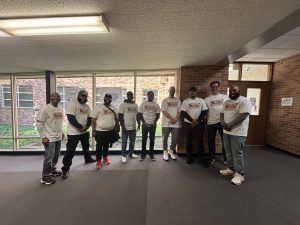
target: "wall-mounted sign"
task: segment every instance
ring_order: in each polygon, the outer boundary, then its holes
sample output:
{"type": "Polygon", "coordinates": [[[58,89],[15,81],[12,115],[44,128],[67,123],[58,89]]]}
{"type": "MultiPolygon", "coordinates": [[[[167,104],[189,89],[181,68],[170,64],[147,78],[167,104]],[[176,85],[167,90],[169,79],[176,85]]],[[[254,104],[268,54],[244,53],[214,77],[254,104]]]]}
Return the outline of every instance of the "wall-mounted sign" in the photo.
{"type": "Polygon", "coordinates": [[[282,106],[292,106],[293,102],[293,98],[282,98],[281,105],[282,106]]]}

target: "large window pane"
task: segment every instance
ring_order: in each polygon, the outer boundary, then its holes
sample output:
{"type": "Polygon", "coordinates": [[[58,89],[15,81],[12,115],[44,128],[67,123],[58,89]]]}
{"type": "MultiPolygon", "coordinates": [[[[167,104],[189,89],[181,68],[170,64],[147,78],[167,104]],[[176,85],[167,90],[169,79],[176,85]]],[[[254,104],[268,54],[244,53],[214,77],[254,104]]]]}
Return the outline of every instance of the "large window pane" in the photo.
{"type": "MultiPolygon", "coordinates": [[[[151,90],[154,92],[155,98],[154,100],[161,106],[162,100],[168,96],[168,90],[170,86],[175,86],[175,71],[164,71],[160,72],[137,72],[136,85],[137,86],[136,93],[136,101],[138,105],[147,100],[147,92],[151,90]]],[[[162,149],[162,142],[161,138],[162,134],[161,125],[161,118],[158,122],[156,131],[155,150],[162,149]]],[[[141,143],[141,130],[137,135],[137,143],[139,143],[141,143]]],[[[139,144],[138,144],[137,148],[142,146],[139,144]]]]}
{"type": "Polygon", "coordinates": [[[11,102],[11,101],[10,80],[11,79],[0,79],[0,131],[0,149],[3,150],[10,151],[13,149],[12,134],[12,120],[11,115],[12,117],[11,102]]]}
{"type": "MultiPolygon", "coordinates": [[[[110,93],[112,95],[113,99],[112,103],[115,107],[119,108],[120,104],[123,102],[126,97],[126,91],[130,91],[134,92],[134,75],[131,71],[131,73],[98,73],[96,79],[96,104],[97,104],[103,103],[104,96],[106,93],[110,93]]],[[[113,148],[110,149],[112,150],[120,150],[121,148],[121,140],[120,140],[116,143],[114,143],[113,148]]]]}
{"type": "MultiPolygon", "coordinates": [[[[63,109],[65,114],[65,112],[67,106],[70,101],[77,100],[77,98],[79,90],[86,90],[88,93],[88,100],[87,104],[92,108],[93,108],[93,82],[92,75],[90,74],[74,74],[66,76],[67,75],[62,75],[58,74],[57,77],[56,83],[57,87],[57,91],[59,92],[61,96],[61,100],[60,105],[63,109]]],[[[67,134],[67,123],[68,124],[66,115],[65,115],[64,116],[63,129],[65,134],[67,134]]],[[[65,150],[65,144],[67,140],[67,135],[66,136],[66,140],[62,142],[62,149],[65,150]]],[[[82,148],[80,142],[78,145],[78,149],[82,148]]],[[[90,143],[92,143],[92,138],[90,138],[90,143]]]]}
{"type": "Polygon", "coordinates": [[[242,64],[242,80],[245,81],[269,81],[270,79],[270,65],[266,64],[242,64]]]}
{"type": "Polygon", "coordinates": [[[34,150],[32,151],[40,150],[44,150],[40,140],[38,132],[36,128],[36,117],[38,113],[42,106],[46,104],[46,88],[45,79],[40,77],[34,78],[17,77],[16,82],[16,89],[17,91],[16,96],[16,100],[18,121],[18,130],[17,134],[18,138],[18,149],[27,150],[34,150]]]}

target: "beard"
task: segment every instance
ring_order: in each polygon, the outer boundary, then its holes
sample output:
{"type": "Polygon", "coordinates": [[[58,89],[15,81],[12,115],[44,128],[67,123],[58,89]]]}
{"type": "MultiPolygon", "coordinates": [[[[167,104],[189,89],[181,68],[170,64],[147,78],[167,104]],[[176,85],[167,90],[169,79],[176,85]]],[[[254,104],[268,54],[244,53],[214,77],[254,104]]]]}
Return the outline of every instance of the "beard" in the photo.
{"type": "Polygon", "coordinates": [[[235,95],[229,95],[229,98],[233,100],[236,100],[240,95],[240,93],[236,93],[235,95]]]}

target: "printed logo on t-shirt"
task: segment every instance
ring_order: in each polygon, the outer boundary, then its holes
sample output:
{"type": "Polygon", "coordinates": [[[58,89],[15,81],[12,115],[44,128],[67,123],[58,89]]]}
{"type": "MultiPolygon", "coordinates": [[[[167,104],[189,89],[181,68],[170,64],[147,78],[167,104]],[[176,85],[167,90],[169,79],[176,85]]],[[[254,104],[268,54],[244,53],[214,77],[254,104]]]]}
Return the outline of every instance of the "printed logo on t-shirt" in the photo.
{"type": "Polygon", "coordinates": [[[55,118],[62,119],[63,117],[63,113],[61,112],[56,112],[53,114],[55,118]]]}
{"type": "Polygon", "coordinates": [[[137,111],[137,107],[128,107],[127,110],[127,112],[132,113],[136,113],[137,111]]]}
{"type": "Polygon", "coordinates": [[[80,108],[79,111],[81,114],[88,114],[89,112],[89,108],[80,108]]]}
{"type": "Polygon", "coordinates": [[[145,111],[155,111],[156,108],[155,105],[145,105],[145,111]]]}
{"type": "Polygon", "coordinates": [[[200,107],[200,103],[189,103],[188,106],[189,109],[195,109],[200,107]]]}
{"type": "Polygon", "coordinates": [[[211,106],[218,106],[223,104],[224,100],[222,99],[218,99],[220,100],[212,100],[210,103],[211,106]]]}
{"type": "Polygon", "coordinates": [[[225,110],[232,111],[236,110],[238,108],[239,104],[237,103],[229,103],[225,105],[225,110]]]}
{"type": "Polygon", "coordinates": [[[103,111],[103,115],[107,115],[112,114],[114,113],[112,111],[108,109],[104,109],[103,111]]]}
{"type": "Polygon", "coordinates": [[[170,107],[174,108],[178,106],[178,102],[168,102],[168,107],[170,107]]]}

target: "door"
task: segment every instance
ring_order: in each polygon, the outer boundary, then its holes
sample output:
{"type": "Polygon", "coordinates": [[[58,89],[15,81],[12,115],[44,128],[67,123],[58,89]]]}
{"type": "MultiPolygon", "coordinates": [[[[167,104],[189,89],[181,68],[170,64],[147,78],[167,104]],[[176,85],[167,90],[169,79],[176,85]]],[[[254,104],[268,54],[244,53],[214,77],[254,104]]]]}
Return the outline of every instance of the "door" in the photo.
{"type": "Polygon", "coordinates": [[[239,86],[241,95],[249,98],[252,103],[252,107],[249,124],[248,134],[246,142],[247,145],[265,145],[265,139],[267,123],[267,114],[269,98],[270,82],[266,82],[244,81],[229,81],[228,86],[235,85],[239,86]]]}

